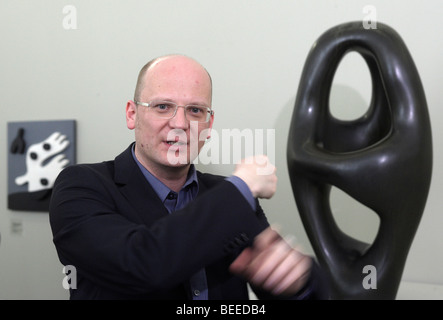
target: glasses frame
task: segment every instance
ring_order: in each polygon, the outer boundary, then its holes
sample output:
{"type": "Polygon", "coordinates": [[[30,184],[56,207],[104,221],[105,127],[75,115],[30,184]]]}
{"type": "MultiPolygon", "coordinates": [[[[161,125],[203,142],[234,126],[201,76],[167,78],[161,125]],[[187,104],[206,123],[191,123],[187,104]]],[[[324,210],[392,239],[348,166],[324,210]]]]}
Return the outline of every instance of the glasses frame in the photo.
{"type": "MultiPolygon", "coordinates": [[[[203,123],[208,123],[209,121],[211,116],[214,115],[214,111],[209,107],[202,105],[191,104],[185,105],[179,105],[176,103],[171,101],[161,100],[155,100],[147,102],[142,102],[133,100],[136,105],[140,105],[148,108],[152,108],[152,104],[153,102],[160,103],[165,102],[163,103],[168,104],[175,105],[174,113],[169,117],[154,116],[157,118],[164,119],[170,119],[174,118],[176,114],[179,107],[183,107],[185,110],[189,107],[202,107],[207,109],[208,116],[207,114],[206,119],[204,122],[198,121],[196,122],[203,123]]],[[[185,118],[189,121],[196,121],[194,120],[188,120],[185,111],[185,118]]]]}

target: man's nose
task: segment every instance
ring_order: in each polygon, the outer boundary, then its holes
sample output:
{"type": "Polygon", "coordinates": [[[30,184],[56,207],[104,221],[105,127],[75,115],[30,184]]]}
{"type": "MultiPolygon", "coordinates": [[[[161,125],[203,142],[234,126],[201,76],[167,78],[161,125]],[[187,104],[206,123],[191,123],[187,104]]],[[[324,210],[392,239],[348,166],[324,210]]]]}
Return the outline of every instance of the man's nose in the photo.
{"type": "Polygon", "coordinates": [[[186,118],[186,114],[185,113],[186,111],[184,106],[178,106],[174,117],[170,119],[170,125],[175,128],[187,129],[189,126],[189,122],[186,118]]]}

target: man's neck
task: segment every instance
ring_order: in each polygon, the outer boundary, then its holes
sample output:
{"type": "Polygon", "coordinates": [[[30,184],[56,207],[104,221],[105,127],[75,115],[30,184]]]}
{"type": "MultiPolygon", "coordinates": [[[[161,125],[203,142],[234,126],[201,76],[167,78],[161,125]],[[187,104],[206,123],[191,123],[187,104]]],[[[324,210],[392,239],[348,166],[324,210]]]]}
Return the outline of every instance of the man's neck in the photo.
{"type": "Polygon", "coordinates": [[[182,167],[166,167],[161,170],[155,170],[151,171],[151,169],[147,168],[153,175],[169,188],[174,191],[178,193],[186,182],[190,166],[191,165],[187,165],[182,167]]]}
{"type": "Polygon", "coordinates": [[[172,190],[178,193],[184,185],[186,183],[191,164],[186,165],[177,167],[172,166],[152,165],[148,163],[143,162],[139,157],[137,157],[138,161],[155,177],[165,185],[172,190]]]}

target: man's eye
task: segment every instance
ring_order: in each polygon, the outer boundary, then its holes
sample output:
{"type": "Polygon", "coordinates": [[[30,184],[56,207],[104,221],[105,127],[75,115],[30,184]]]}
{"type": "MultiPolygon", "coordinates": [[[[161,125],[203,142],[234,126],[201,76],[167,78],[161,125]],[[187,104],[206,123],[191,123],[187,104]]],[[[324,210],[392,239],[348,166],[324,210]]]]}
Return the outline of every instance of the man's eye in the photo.
{"type": "Polygon", "coordinates": [[[169,104],[163,103],[159,104],[156,104],[154,107],[155,110],[158,111],[167,111],[171,109],[173,107],[169,104]]]}
{"type": "Polygon", "coordinates": [[[203,108],[199,107],[192,106],[187,110],[193,114],[199,114],[204,112],[203,108]]]}

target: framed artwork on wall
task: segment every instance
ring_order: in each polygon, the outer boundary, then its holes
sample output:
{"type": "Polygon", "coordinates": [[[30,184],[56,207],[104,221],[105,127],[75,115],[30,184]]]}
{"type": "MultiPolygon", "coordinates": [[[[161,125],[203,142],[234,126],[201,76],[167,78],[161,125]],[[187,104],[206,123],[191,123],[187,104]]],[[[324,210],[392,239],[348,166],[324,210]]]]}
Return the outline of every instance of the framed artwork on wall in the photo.
{"type": "Polygon", "coordinates": [[[7,134],[8,184],[8,208],[12,210],[49,212],[49,203],[54,183],[56,178],[63,168],[76,163],[76,120],[50,120],[48,121],[8,122],[7,134]]]}

